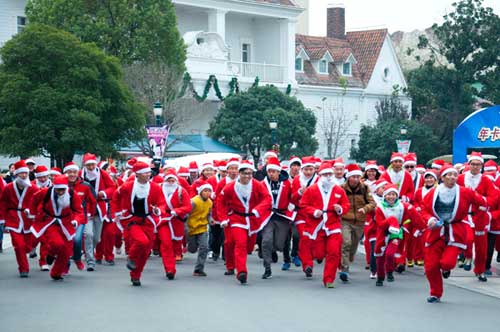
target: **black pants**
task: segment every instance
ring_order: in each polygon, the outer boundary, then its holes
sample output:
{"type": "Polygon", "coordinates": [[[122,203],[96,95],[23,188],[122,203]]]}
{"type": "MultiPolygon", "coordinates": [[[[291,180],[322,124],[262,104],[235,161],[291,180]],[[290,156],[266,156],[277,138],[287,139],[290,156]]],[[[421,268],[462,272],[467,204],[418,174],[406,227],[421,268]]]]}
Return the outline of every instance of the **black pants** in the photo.
{"type": "Polygon", "coordinates": [[[223,246],[224,240],[224,233],[223,229],[220,225],[216,224],[210,226],[210,249],[213,253],[213,256],[219,257],[221,253],[221,247],[223,246]]]}
{"type": "Polygon", "coordinates": [[[376,258],[374,254],[375,245],[376,241],[370,241],[371,250],[370,251],[370,270],[372,273],[376,273],[377,269],[376,268],[376,258]]]}
{"type": "Polygon", "coordinates": [[[285,243],[285,247],[283,253],[283,259],[285,263],[291,263],[291,257],[295,257],[298,256],[299,241],[300,239],[298,232],[295,226],[296,225],[293,225],[290,233],[285,243]],[[290,253],[290,247],[292,244],[291,251],[291,256],[290,253]]]}
{"type": "Polygon", "coordinates": [[[488,271],[491,267],[491,264],[494,251],[495,250],[496,234],[488,233],[487,236],[488,242],[487,257],[486,264],[486,268],[488,271]]]}

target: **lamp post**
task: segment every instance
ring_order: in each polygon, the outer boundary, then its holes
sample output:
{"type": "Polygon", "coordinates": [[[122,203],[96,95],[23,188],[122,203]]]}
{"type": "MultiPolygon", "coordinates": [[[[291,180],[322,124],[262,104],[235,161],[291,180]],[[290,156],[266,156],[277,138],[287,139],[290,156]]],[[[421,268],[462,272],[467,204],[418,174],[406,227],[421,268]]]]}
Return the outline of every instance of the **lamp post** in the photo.
{"type": "Polygon", "coordinates": [[[163,111],[162,106],[162,105],[160,102],[156,102],[154,105],[153,111],[156,121],[156,126],[161,126],[161,119],[163,111]]]}
{"type": "Polygon", "coordinates": [[[277,138],[277,133],[278,121],[274,118],[272,118],[269,122],[269,126],[271,130],[272,138],[273,150],[278,151],[277,138]]]}
{"type": "Polygon", "coordinates": [[[402,124],[400,127],[400,139],[396,140],[398,151],[399,152],[405,154],[409,152],[410,145],[412,140],[408,140],[406,136],[407,134],[407,129],[406,125],[402,124]]]}

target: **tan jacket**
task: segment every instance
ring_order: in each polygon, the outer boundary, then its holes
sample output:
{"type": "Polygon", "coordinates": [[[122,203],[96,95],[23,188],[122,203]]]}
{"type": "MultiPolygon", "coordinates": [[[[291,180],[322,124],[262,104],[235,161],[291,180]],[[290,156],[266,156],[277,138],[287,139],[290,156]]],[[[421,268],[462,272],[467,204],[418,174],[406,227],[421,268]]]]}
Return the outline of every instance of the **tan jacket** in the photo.
{"type": "Polygon", "coordinates": [[[355,225],[363,226],[366,220],[366,214],[370,212],[376,208],[376,204],[368,187],[364,183],[359,183],[357,187],[353,190],[349,185],[347,180],[341,187],[343,188],[347,195],[348,199],[350,203],[350,207],[349,212],[342,216],[342,221],[346,221],[355,225]],[[361,208],[365,209],[365,213],[357,212],[361,208]]]}

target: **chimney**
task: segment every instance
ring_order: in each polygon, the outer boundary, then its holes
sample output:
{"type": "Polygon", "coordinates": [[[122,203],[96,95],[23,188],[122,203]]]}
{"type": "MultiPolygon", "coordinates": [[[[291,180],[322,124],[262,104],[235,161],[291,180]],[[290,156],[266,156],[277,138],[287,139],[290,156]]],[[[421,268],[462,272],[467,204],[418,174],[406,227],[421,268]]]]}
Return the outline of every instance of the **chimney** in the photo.
{"type": "Polygon", "coordinates": [[[343,4],[329,4],[327,10],[327,37],[341,39],[345,39],[345,8],[343,4]]]}

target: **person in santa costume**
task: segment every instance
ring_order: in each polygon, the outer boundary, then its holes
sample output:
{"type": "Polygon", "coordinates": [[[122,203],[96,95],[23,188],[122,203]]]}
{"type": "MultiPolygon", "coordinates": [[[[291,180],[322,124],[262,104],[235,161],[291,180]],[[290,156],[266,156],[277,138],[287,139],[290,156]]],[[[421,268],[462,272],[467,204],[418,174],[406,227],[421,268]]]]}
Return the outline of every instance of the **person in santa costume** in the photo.
{"type": "MultiPolygon", "coordinates": [[[[487,234],[490,222],[490,216],[485,212],[471,206],[469,214],[465,220],[469,223],[469,240],[465,254],[465,262],[464,269],[470,271],[472,259],[472,245],[474,245],[474,272],[480,282],[486,282],[488,278],[484,275],[486,268],[487,249],[488,245],[487,234]]],[[[473,152],[468,157],[468,163],[470,170],[459,176],[457,180],[457,184],[473,190],[482,196],[486,197],[492,201],[496,193],[495,187],[489,178],[480,173],[484,162],[481,152],[473,152]]]]}
{"type": "MultiPolygon", "coordinates": [[[[0,253],[4,252],[3,251],[3,246],[4,230],[5,220],[0,220],[0,253]]],[[[1,176],[0,179],[0,198],[4,189],[7,184],[1,176]]],[[[14,171],[13,172],[14,174],[14,171]]]]}
{"type": "Polygon", "coordinates": [[[333,288],[337,269],[340,264],[342,240],[342,235],[341,216],[349,210],[350,206],[349,201],[345,192],[341,187],[335,184],[334,173],[332,166],[329,162],[324,162],[320,167],[319,172],[320,178],[318,182],[306,189],[300,202],[300,208],[304,210],[307,218],[304,233],[311,239],[310,248],[312,252],[304,255],[302,263],[305,267],[306,276],[312,276],[313,262],[313,258],[320,260],[326,259],[323,274],[323,285],[328,288],[333,288]]]}
{"type": "Polygon", "coordinates": [[[162,190],[158,184],[149,181],[151,174],[151,169],[148,164],[139,161],[134,164],[133,170],[135,174],[135,180],[124,183],[120,189],[121,209],[120,222],[122,226],[127,228],[130,245],[128,256],[127,267],[130,271],[131,282],[133,286],[141,286],[140,278],[145,265],[153,247],[154,237],[160,220],[161,214],[166,208],[166,204],[162,190]]]}
{"type": "Polygon", "coordinates": [[[31,222],[34,216],[30,211],[33,195],[38,191],[37,187],[32,185],[29,179],[29,169],[23,159],[14,164],[15,169],[14,174],[16,177],[14,181],[5,186],[0,197],[0,223],[5,223],[5,229],[10,231],[11,238],[15,253],[19,272],[21,278],[28,278],[29,270],[29,265],[27,255],[32,250],[31,242],[32,244],[30,230],[31,222]]]}
{"type": "Polygon", "coordinates": [[[190,197],[186,189],[182,188],[179,184],[177,175],[174,169],[169,169],[166,174],[161,189],[166,203],[165,208],[162,212],[162,216],[157,227],[160,244],[159,248],[161,255],[167,279],[174,280],[176,273],[176,262],[175,255],[182,255],[182,242],[184,235],[184,226],[188,215],[192,209],[190,197]]]}
{"type": "Polygon", "coordinates": [[[123,183],[127,181],[127,180],[133,173],[132,169],[134,164],[138,161],[137,160],[136,158],[132,158],[128,160],[126,164],[126,168],[124,172],[121,174],[120,178],[123,183]]]}
{"type": "MultiPolygon", "coordinates": [[[[414,197],[413,204],[417,212],[421,213],[423,206],[423,201],[426,195],[434,188],[438,185],[438,176],[435,170],[429,169],[423,174],[424,178],[424,186],[417,190],[414,197]]],[[[413,232],[410,232],[414,241],[409,243],[407,247],[407,263],[408,267],[413,267],[413,265],[422,266],[424,265],[424,249],[425,229],[422,235],[417,237],[413,237],[413,232]]]]}
{"type": "Polygon", "coordinates": [[[319,176],[316,174],[315,165],[315,157],[310,156],[302,158],[301,174],[293,179],[292,184],[292,194],[291,198],[294,205],[296,214],[294,222],[294,226],[296,227],[299,238],[297,252],[296,256],[292,255],[295,266],[302,266],[304,272],[308,277],[312,277],[312,269],[306,273],[306,266],[302,263],[304,259],[312,261],[310,238],[304,234],[307,217],[305,210],[300,208],[300,203],[305,190],[314,184],[319,180],[319,176]]]}
{"type": "Polygon", "coordinates": [[[462,221],[467,219],[470,206],[478,210],[487,211],[487,199],[469,188],[457,185],[458,173],[452,165],[448,164],[442,167],[440,173],[442,183],[427,194],[424,199],[421,214],[428,227],[425,245],[425,259],[424,268],[430,287],[430,296],[426,301],[433,303],[439,302],[443,294],[443,278],[449,278],[451,270],[455,267],[459,252],[467,248],[467,224],[462,221]]]}
{"type": "Polygon", "coordinates": [[[68,269],[68,262],[73,250],[73,239],[75,235],[75,231],[79,224],[84,223],[84,216],[81,201],[79,197],[73,190],[69,188],[68,177],[64,175],[55,176],[52,187],[41,189],[33,198],[32,207],[36,217],[31,227],[32,232],[36,238],[41,238],[41,240],[47,247],[47,255],[46,260],[49,265],[54,264],[49,274],[53,280],[63,280],[63,273],[68,269]]]}
{"type": "Polygon", "coordinates": [[[416,171],[417,159],[417,157],[415,153],[410,152],[405,155],[404,160],[403,166],[406,172],[407,171],[411,175],[413,182],[414,186],[414,190],[415,192],[420,188],[423,186],[423,177],[420,173],[416,171]]]}
{"type": "Polygon", "coordinates": [[[109,174],[101,170],[97,166],[97,160],[96,156],[90,153],[86,153],[83,158],[83,167],[80,175],[84,181],[90,184],[94,191],[97,201],[96,214],[90,217],[84,227],[85,255],[87,266],[87,271],[94,271],[96,263],[94,253],[94,249],[101,240],[101,236],[103,227],[103,222],[111,222],[108,216],[106,199],[111,198],[116,188],[116,186],[109,174]]]}
{"type": "MultiPolygon", "coordinates": [[[[364,230],[364,240],[365,254],[366,264],[365,269],[370,269],[370,279],[376,279],[376,258],[374,254],[375,244],[376,243],[377,227],[375,220],[375,215],[376,209],[366,214],[366,220],[364,230]]],[[[385,180],[379,179],[371,186],[372,197],[374,201],[377,206],[382,203],[383,198],[383,194],[385,187],[388,183],[385,180]]]]}
{"type": "Polygon", "coordinates": [[[345,164],[343,158],[339,157],[333,161],[334,177],[334,181],[336,185],[340,186],[344,184],[346,180],[345,175],[345,164]]]}
{"type": "Polygon", "coordinates": [[[84,228],[89,217],[95,215],[96,211],[97,202],[94,190],[90,184],[82,180],[79,176],[80,167],[73,162],[67,162],[63,169],[63,173],[68,177],[68,186],[79,198],[81,202],[84,215],[84,219],[78,224],[73,241],[73,254],[72,258],[76,266],[79,270],[83,270],[85,267],[81,259],[82,255],[82,245],[84,228]]]}
{"type": "Polygon", "coordinates": [[[363,183],[364,183],[372,189],[373,184],[379,179],[381,174],[379,170],[378,169],[377,162],[374,160],[367,160],[365,163],[365,170],[362,179],[363,183]]]}
{"type": "MultiPolygon", "coordinates": [[[[261,227],[262,244],[261,244],[264,267],[265,271],[261,279],[268,279],[272,277],[271,262],[272,264],[272,253],[276,251],[283,251],[284,249],[286,240],[290,233],[291,229],[290,223],[293,219],[290,207],[291,203],[291,183],[288,177],[288,173],[282,171],[280,163],[278,159],[274,157],[270,157],[267,164],[266,171],[266,176],[262,183],[264,184],[272,198],[272,214],[263,223],[261,227]]],[[[289,268],[291,262],[285,262],[289,268]]]]}
{"type": "MultiPolygon", "coordinates": [[[[221,180],[218,184],[215,194],[214,215],[213,213],[214,222],[220,226],[222,218],[218,212],[219,206],[223,203],[221,193],[225,186],[234,181],[238,178],[239,160],[238,158],[231,158],[227,163],[227,176],[221,180]]],[[[223,254],[226,265],[225,275],[234,275],[235,264],[234,249],[234,243],[230,234],[231,231],[231,227],[223,227],[223,254]]],[[[213,258],[220,256],[220,248],[213,241],[212,246],[213,258]]]]}
{"type": "Polygon", "coordinates": [[[199,187],[204,184],[208,183],[214,188],[218,187],[217,186],[217,181],[215,176],[215,169],[212,163],[207,162],[202,164],[200,176],[192,183],[191,188],[191,198],[197,195],[198,195],[198,187],[199,187]]]}
{"type": "Polygon", "coordinates": [[[381,178],[389,183],[395,184],[398,189],[400,199],[404,202],[410,202],[413,198],[415,189],[412,177],[409,172],[405,171],[403,168],[404,158],[402,154],[398,152],[393,152],[390,161],[390,165],[386,171],[381,176],[381,178]]]}
{"type": "Polygon", "coordinates": [[[189,176],[188,181],[191,186],[196,180],[199,176],[199,170],[200,172],[198,165],[196,161],[191,161],[189,164],[189,176]]]}
{"type": "MultiPolygon", "coordinates": [[[[223,178],[225,178],[227,175],[227,161],[225,160],[219,160],[217,164],[217,172],[215,176],[218,184],[223,178]]],[[[215,167],[215,162],[214,165],[215,167]]]]}
{"type": "Polygon", "coordinates": [[[264,184],[253,178],[253,173],[255,169],[252,163],[248,161],[242,161],[239,166],[239,179],[226,185],[220,194],[221,198],[221,203],[218,207],[218,213],[221,220],[221,227],[231,227],[230,236],[230,241],[234,242],[234,250],[236,275],[241,284],[247,284],[248,271],[246,266],[247,254],[252,251],[255,243],[256,233],[265,226],[264,221],[270,217],[272,206],[272,198],[264,184]]]}
{"type": "Polygon", "coordinates": [[[394,282],[393,272],[395,267],[395,259],[400,247],[400,242],[403,241],[405,235],[403,229],[406,221],[410,220],[414,224],[418,224],[418,228],[422,229],[420,217],[416,212],[412,205],[400,201],[398,197],[398,188],[393,184],[386,184],[383,194],[383,199],[378,205],[376,209],[375,221],[377,226],[376,236],[375,253],[377,269],[377,277],[376,286],[382,286],[387,272],[387,282],[394,282]]]}
{"type": "Polygon", "coordinates": [[[300,158],[296,156],[292,156],[290,159],[289,164],[289,168],[288,172],[290,177],[291,182],[297,175],[298,177],[300,174],[302,163],[301,159],[300,158]]]}

